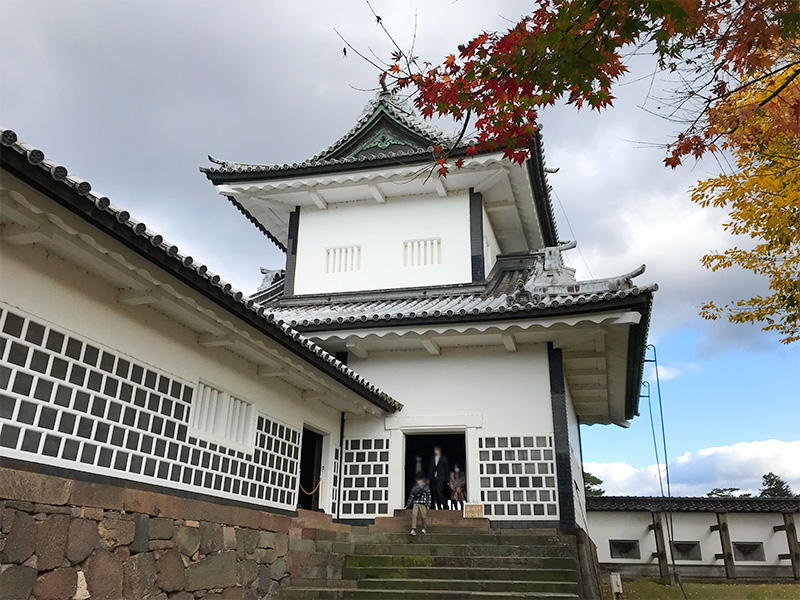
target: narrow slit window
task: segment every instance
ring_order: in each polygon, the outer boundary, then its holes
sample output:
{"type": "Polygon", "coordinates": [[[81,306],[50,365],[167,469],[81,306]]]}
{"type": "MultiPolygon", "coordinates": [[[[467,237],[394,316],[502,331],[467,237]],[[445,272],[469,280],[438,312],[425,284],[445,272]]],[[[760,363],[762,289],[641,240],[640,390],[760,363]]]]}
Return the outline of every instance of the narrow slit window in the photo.
{"type": "Polygon", "coordinates": [[[255,422],[253,405],[230,394],[207,385],[200,383],[197,388],[195,400],[192,407],[191,422],[192,428],[198,432],[206,434],[217,439],[234,443],[243,446],[251,446],[255,422]]]}
{"type": "Polygon", "coordinates": [[[361,263],[361,247],[357,245],[351,246],[331,248],[326,249],[325,258],[325,273],[329,274],[360,271],[361,263]]]}
{"type": "Polygon", "coordinates": [[[440,237],[427,239],[405,241],[403,249],[403,263],[404,267],[422,267],[442,264],[442,246],[440,237]]]}

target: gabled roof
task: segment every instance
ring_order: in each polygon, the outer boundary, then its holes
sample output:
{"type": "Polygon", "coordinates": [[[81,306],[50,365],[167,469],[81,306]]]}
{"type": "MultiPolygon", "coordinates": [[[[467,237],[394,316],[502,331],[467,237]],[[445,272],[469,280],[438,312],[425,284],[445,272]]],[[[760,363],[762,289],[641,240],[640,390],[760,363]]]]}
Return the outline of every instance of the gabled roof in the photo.
{"type": "Polygon", "coordinates": [[[447,187],[478,187],[490,180],[499,189],[505,180],[505,195],[511,195],[517,204],[515,213],[490,217],[504,221],[498,226],[503,229],[522,227],[518,237],[506,237],[505,253],[558,245],[558,235],[546,172],[542,139],[538,131],[531,150],[531,156],[522,166],[504,159],[502,150],[466,155],[470,140],[461,140],[417,115],[409,103],[388,92],[381,92],[367,104],[354,126],[336,141],[307,160],[292,164],[259,164],[224,161],[208,156],[215,166],[200,169],[227,199],[284,252],[288,237],[288,213],[297,205],[308,206],[312,209],[324,207],[329,193],[335,202],[343,201],[333,188],[356,188],[353,199],[370,199],[371,195],[361,196],[364,189],[371,188],[373,195],[410,195],[426,193],[419,187],[424,178],[410,184],[422,168],[434,165],[436,145],[451,149],[449,160],[464,159],[460,169],[451,169],[449,176],[438,183],[447,187]],[[402,179],[405,184],[393,190],[392,183],[394,177],[402,179]],[[493,179],[499,172],[505,172],[506,178],[493,179]],[[312,191],[305,198],[297,193],[312,191]]]}
{"type": "Polygon", "coordinates": [[[717,497],[671,497],[600,496],[600,497],[586,497],[586,506],[588,511],[619,511],[662,512],[668,510],[680,512],[800,512],[800,497],[788,498],[746,497],[721,498],[717,497]]]}
{"type": "Polygon", "coordinates": [[[162,236],[147,228],[144,223],[134,220],[128,212],[113,205],[108,198],[94,193],[89,182],[70,175],[65,167],[47,159],[42,151],[18,140],[15,132],[9,129],[0,128],[0,166],[7,171],[180,280],[204,296],[259,330],[294,354],[383,410],[393,412],[400,409],[402,405],[287,324],[277,319],[256,303],[189,256],[180,252],[178,247],[164,240],[162,236]]]}
{"type": "MultiPolygon", "coordinates": [[[[277,165],[255,164],[225,161],[209,156],[210,161],[221,166],[200,168],[214,184],[231,179],[224,175],[244,175],[258,173],[284,174],[288,172],[359,164],[366,162],[415,158],[430,161],[435,145],[449,147],[456,143],[456,137],[418,116],[411,106],[397,95],[383,91],[367,104],[353,127],[337,140],[310,158],[300,163],[277,165]]],[[[458,145],[462,153],[468,144],[463,139],[458,145]]]]}

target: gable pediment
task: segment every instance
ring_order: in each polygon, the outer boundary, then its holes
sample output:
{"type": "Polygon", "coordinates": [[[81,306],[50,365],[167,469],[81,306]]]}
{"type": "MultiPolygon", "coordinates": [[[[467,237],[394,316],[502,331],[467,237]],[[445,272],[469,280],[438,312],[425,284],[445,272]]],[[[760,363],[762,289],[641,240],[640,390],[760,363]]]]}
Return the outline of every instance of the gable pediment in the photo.
{"type": "Polygon", "coordinates": [[[413,153],[424,152],[431,146],[436,145],[439,141],[423,136],[404,124],[400,122],[381,107],[373,113],[370,119],[339,144],[330,152],[319,158],[328,159],[359,158],[376,158],[380,156],[385,156],[389,153],[413,153]]]}

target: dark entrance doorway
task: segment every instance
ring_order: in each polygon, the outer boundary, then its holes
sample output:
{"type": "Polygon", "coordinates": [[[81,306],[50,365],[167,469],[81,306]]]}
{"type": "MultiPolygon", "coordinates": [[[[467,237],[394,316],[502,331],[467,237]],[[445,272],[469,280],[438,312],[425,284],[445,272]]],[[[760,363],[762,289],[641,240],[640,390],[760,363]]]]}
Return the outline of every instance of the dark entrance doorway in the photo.
{"type": "Polygon", "coordinates": [[[320,491],[317,484],[319,483],[321,472],[322,448],[323,436],[309,429],[303,428],[300,462],[300,483],[298,507],[309,510],[319,510],[320,491]],[[311,492],[316,489],[313,494],[307,494],[302,491],[311,492]]]}
{"type": "MultiPolygon", "coordinates": [[[[432,457],[434,445],[441,447],[444,455],[448,458],[451,470],[456,462],[461,466],[462,470],[466,469],[466,444],[465,433],[435,433],[431,434],[406,434],[405,455],[405,494],[403,500],[407,498],[414,484],[414,476],[417,469],[417,456],[421,459],[422,470],[427,476],[430,458],[432,457]]],[[[449,490],[445,490],[446,495],[449,499],[449,490]]]]}

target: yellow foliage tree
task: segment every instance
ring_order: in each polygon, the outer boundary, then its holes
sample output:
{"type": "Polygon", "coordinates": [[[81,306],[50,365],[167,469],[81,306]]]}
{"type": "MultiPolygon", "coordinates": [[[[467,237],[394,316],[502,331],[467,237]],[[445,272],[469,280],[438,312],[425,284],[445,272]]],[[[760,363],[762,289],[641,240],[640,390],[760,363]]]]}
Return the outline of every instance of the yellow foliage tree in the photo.
{"type": "Polygon", "coordinates": [[[699,182],[691,191],[693,201],[703,206],[722,207],[729,211],[730,220],[724,226],[731,234],[751,237],[754,245],[746,249],[735,246],[724,251],[710,253],[703,257],[702,264],[713,271],[738,267],[766,277],[769,284],[769,293],[718,305],[711,301],[702,306],[701,315],[708,319],[726,318],[734,323],[760,323],[764,330],[777,332],[785,344],[800,340],[800,116],[797,112],[797,100],[800,96],[800,44],[796,44],[782,59],[783,69],[777,74],[754,72],[741,90],[730,95],[727,101],[709,114],[709,123],[725,141],[722,147],[734,161],[734,172],[699,182]]]}

